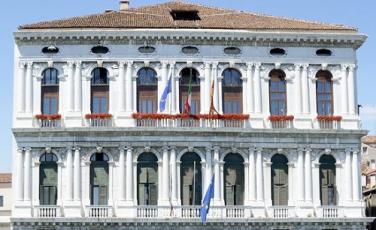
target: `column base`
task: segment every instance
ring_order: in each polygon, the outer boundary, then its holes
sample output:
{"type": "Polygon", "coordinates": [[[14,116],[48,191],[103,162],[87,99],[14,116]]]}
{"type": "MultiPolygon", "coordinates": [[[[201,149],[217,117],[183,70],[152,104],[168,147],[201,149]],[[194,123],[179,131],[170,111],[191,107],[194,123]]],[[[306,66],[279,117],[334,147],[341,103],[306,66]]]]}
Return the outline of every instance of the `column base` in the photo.
{"type": "Polygon", "coordinates": [[[299,129],[311,129],[313,128],[312,117],[310,114],[301,114],[299,115],[295,115],[294,118],[293,127],[299,129]]]}
{"type": "Polygon", "coordinates": [[[266,117],[262,114],[250,114],[250,118],[251,118],[249,122],[250,122],[250,127],[253,128],[258,129],[262,129],[266,127],[264,120],[264,117],[266,117]]]}
{"type": "Polygon", "coordinates": [[[64,216],[67,217],[81,217],[83,216],[82,207],[81,201],[69,201],[64,203],[64,216]]]}

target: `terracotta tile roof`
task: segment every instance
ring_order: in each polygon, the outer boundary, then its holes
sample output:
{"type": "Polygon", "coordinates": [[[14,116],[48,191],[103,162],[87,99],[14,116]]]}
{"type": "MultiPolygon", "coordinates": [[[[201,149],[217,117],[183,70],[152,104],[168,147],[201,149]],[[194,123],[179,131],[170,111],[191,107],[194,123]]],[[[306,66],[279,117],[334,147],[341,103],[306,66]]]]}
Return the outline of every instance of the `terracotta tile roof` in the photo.
{"type": "Polygon", "coordinates": [[[234,10],[211,7],[196,4],[192,4],[179,1],[173,1],[165,3],[136,8],[132,8],[128,10],[119,12],[113,11],[86,16],[37,23],[20,26],[19,30],[28,29],[79,29],[102,28],[172,28],[185,29],[189,28],[196,29],[226,29],[233,30],[237,29],[252,30],[266,30],[299,31],[303,30],[314,31],[330,31],[353,32],[358,29],[341,25],[329,24],[277,17],[234,10]],[[171,11],[198,11],[199,20],[194,21],[188,20],[172,20],[171,11]]]}
{"type": "Polygon", "coordinates": [[[0,173],[0,183],[11,183],[12,181],[12,174],[10,173],[0,173]]]}
{"type": "Polygon", "coordinates": [[[366,136],[362,138],[362,142],[366,144],[375,144],[376,142],[376,136],[366,136]]]}

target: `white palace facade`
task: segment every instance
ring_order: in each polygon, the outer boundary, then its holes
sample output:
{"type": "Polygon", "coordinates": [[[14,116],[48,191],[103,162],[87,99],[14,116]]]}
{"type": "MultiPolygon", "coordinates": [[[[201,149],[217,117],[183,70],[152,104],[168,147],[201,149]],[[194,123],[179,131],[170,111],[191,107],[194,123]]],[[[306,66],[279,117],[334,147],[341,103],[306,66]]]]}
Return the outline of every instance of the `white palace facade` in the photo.
{"type": "Polygon", "coordinates": [[[367,132],[362,129],[357,106],[357,66],[356,51],[367,38],[351,27],[275,17],[186,3],[179,1],[128,9],[128,1],[121,1],[119,11],[109,11],[93,15],[20,26],[14,34],[15,45],[14,52],[13,178],[14,202],[11,221],[13,229],[166,229],[212,229],[237,227],[243,229],[364,229],[368,220],[363,213],[365,209],[361,193],[360,154],[360,140],[367,132]],[[206,225],[202,224],[199,217],[202,198],[208,186],[214,174],[214,193],[206,225]],[[159,100],[170,78],[172,83],[165,111],[161,111],[159,100]],[[184,105],[190,88],[192,92],[191,115],[184,114],[184,105]],[[219,113],[209,114],[211,103],[219,113]]]}

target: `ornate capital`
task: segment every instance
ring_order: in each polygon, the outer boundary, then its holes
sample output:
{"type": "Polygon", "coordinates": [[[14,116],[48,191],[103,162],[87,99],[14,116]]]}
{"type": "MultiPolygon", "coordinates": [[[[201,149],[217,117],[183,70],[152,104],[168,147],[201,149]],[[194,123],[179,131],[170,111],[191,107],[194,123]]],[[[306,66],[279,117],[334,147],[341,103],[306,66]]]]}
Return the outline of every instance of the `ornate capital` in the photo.
{"type": "Polygon", "coordinates": [[[307,71],[309,67],[309,64],[306,63],[302,65],[303,71],[307,71]]]}
{"type": "Polygon", "coordinates": [[[120,61],[119,60],[118,65],[120,69],[124,69],[124,67],[126,63],[125,61],[120,61]]]}
{"type": "Polygon", "coordinates": [[[356,70],[357,69],[357,65],[355,64],[350,64],[349,67],[349,71],[353,71],[352,72],[356,70]]]}
{"type": "Polygon", "coordinates": [[[327,70],[328,66],[328,64],[326,63],[322,63],[321,66],[322,71],[323,70],[327,70]]]}
{"type": "Polygon", "coordinates": [[[26,63],[28,69],[31,69],[33,66],[33,62],[30,61],[26,63]]]}
{"type": "Polygon", "coordinates": [[[82,62],[83,61],[76,61],[74,62],[76,66],[76,68],[81,68],[82,62]]]}
{"type": "Polygon", "coordinates": [[[204,68],[206,69],[210,69],[211,63],[207,62],[204,63],[204,68]]]}
{"type": "Polygon", "coordinates": [[[300,70],[302,66],[303,65],[299,63],[295,63],[297,64],[294,64],[295,68],[295,71],[300,71],[300,70]]]}
{"type": "Polygon", "coordinates": [[[103,148],[104,147],[98,146],[96,146],[96,152],[98,153],[102,152],[103,148]]]}
{"type": "Polygon", "coordinates": [[[127,68],[132,68],[133,64],[133,61],[127,60],[129,61],[126,61],[127,68]]]}
{"type": "Polygon", "coordinates": [[[274,64],[274,68],[276,69],[280,69],[281,67],[281,63],[278,62],[274,64]]]}
{"type": "Polygon", "coordinates": [[[69,68],[73,68],[74,62],[75,61],[67,61],[67,65],[69,68]]]}
{"type": "Polygon", "coordinates": [[[256,62],[255,64],[254,62],[255,70],[257,70],[255,69],[260,70],[261,69],[262,63],[260,62],[256,62]]]}
{"type": "Polygon", "coordinates": [[[341,67],[341,71],[344,72],[348,70],[346,69],[350,66],[346,64],[342,64],[341,67]]]}

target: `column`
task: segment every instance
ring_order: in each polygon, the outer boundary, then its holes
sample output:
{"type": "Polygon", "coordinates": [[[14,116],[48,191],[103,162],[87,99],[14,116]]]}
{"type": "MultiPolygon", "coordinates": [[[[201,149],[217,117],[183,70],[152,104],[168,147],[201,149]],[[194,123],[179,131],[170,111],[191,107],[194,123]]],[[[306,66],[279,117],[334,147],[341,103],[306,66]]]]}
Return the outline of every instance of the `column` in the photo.
{"type": "Polygon", "coordinates": [[[305,191],[305,198],[306,202],[312,202],[312,175],[311,156],[311,151],[310,149],[306,149],[305,152],[305,191]]]}
{"type": "Polygon", "coordinates": [[[133,166],[132,161],[133,156],[132,155],[132,148],[130,147],[129,146],[126,150],[126,190],[126,201],[130,203],[130,204],[132,203],[134,198],[133,193],[133,178],[134,176],[132,172],[133,171],[132,166],[133,166]]]}
{"type": "Polygon", "coordinates": [[[74,85],[75,91],[74,96],[75,100],[75,104],[74,108],[75,112],[81,112],[82,110],[82,78],[81,67],[81,63],[82,62],[78,61],[76,62],[75,63],[76,67],[75,70],[74,85]]]}
{"type": "Polygon", "coordinates": [[[245,200],[244,204],[250,204],[248,203],[250,199],[249,198],[249,186],[250,188],[249,183],[249,162],[244,162],[244,202],[245,200]]]}
{"type": "Polygon", "coordinates": [[[261,79],[260,73],[261,63],[257,63],[255,64],[254,77],[255,85],[254,89],[255,101],[255,113],[259,113],[258,114],[262,113],[262,103],[261,86],[261,79]]]}
{"type": "Polygon", "coordinates": [[[19,100],[19,107],[18,111],[20,112],[24,112],[25,110],[25,64],[24,62],[20,62],[19,65],[19,69],[17,79],[18,77],[17,85],[19,86],[17,87],[19,95],[18,94],[19,100]]]}
{"type": "MultiPolygon", "coordinates": [[[[125,201],[126,197],[125,186],[125,151],[124,147],[120,147],[119,152],[119,200],[121,201],[125,201]]],[[[127,181],[128,183],[128,180],[127,181]]]]}
{"type": "Polygon", "coordinates": [[[302,112],[302,94],[301,73],[301,65],[299,64],[295,64],[295,78],[296,82],[295,86],[296,94],[296,112],[297,114],[301,114],[302,112]]]}
{"type": "Polygon", "coordinates": [[[253,80],[253,63],[247,63],[247,77],[246,75],[247,81],[247,88],[244,88],[243,86],[243,97],[247,98],[247,104],[248,110],[245,112],[250,113],[254,113],[254,99],[253,80]]]}
{"type": "Polygon", "coordinates": [[[263,164],[262,153],[262,149],[257,149],[256,162],[256,186],[257,184],[256,197],[257,201],[262,202],[264,201],[264,188],[263,169],[263,164]]]}
{"type": "Polygon", "coordinates": [[[177,177],[176,160],[176,150],[173,146],[171,149],[170,165],[171,169],[171,199],[174,205],[175,203],[176,205],[177,197],[177,177]]]}
{"type": "Polygon", "coordinates": [[[219,91],[219,85],[220,83],[218,81],[218,73],[217,69],[218,67],[218,63],[213,63],[212,66],[212,79],[214,82],[214,91],[213,100],[214,106],[217,110],[217,111],[221,113],[220,110],[221,110],[220,108],[221,98],[220,100],[219,95],[221,95],[219,91]]]}
{"type": "Polygon", "coordinates": [[[133,109],[133,84],[132,77],[133,67],[133,63],[132,61],[128,61],[127,64],[126,74],[125,83],[125,95],[126,103],[125,101],[126,107],[126,112],[130,114],[132,113],[133,109]]]}
{"type": "Polygon", "coordinates": [[[122,61],[118,63],[119,65],[119,109],[121,112],[125,112],[125,97],[126,99],[125,90],[125,68],[125,62],[122,61]]]}
{"type": "Polygon", "coordinates": [[[220,200],[220,172],[219,151],[219,147],[215,147],[214,150],[214,202],[215,204],[219,204],[220,200]]]}
{"type": "Polygon", "coordinates": [[[27,148],[25,151],[24,170],[24,200],[27,201],[31,201],[31,148],[27,148]]]}
{"type": "Polygon", "coordinates": [[[249,147],[249,200],[251,201],[255,201],[256,199],[256,174],[255,155],[255,150],[252,146],[250,149],[249,147]]]}
{"type": "MultiPolygon", "coordinates": [[[[114,188],[113,182],[114,178],[113,175],[113,171],[115,163],[114,161],[110,161],[108,162],[109,170],[109,186],[108,184],[109,188],[108,189],[109,193],[108,200],[108,204],[109,206],[113,206],[114,205],[113,202],[113,186],[114,188]]],[[[109,216],[111,216],[110,214],[109,216]]]]}
{"type": "Polygon", "coordinates": [[[211,153],[212,149],[211,147],[207,147],[206,150],[206,167],[205,186],[203,190],[205,190],[206,191],[209,186],[211,180],[212,174],[212,157],[211,153]]]}
{"type": "Polygon", "coordinates": [[[60,206],[62,205],[63,199],[63,195],[62,197],[63,191],[63,186],[62,179],[63,181],[62,169],[64,165],[62,161],[58,161],[57,163],[58,167],[58,172],[57,176],[58,176],[57,199],[57,205],[60,206]]]}
{"type": "Polygon", "coordinates": [[[73,199],[73,161],[72,150],[70,147],[67,151],[66,165],[67,171],[67,200],[72,201],[73,199]]]}
{"type": "Polygon", "coordinates": [[[74,76],[74,70],[73,68],[74,62],[68,62],[68,79],[67,77],[69,91],[68,98],[68,106],[70,112],[74,111],[74,76]]]}
{"type": "Polygon", "coordinates": [[[17,201],[23,201],[24,199],[24,158],[23,154],[24,150],[21,148],[17,150],[17,201]]]}
{"type": "Polygon", "coordinates": [[[298,149],[297,169],[298,175],[298,183],[297,181],[298,189],[298,201],[303,201],[305,200],[305,196],[304,185],[305,187],[304,180],[304,153],[303,149],[298,149]]]}
{"type": "Polygon", "coordinates": [[[303,113],[305,114],[309,114],[310,112],[310,105],[309,96],[308,79],[308,70],[309,64],[305,64],[303,65],[302,76],[302,103],[303,113]]]}
{"type": "Polygon", "coordinates": [[[358,156],[359,152],[355,151],[353,151],[352,160],[352,174],[353,182],[352,180],[353,190],[352,188],[353,194],[353,201],[360,201],[360,190],[359,177],[360,179],[361,175],[359,175],[359,158],[358,156]]]}
{"type": "Polygon", "coordinates": [[[205,113],[208,113],[210,108],[211,98],[210,99],[211,85],[211,75],[210,63],[206,62],[204,67],[206,87],[204,88],[206,89],[204,95],[205,95],[204,106],[205,109],[201,112],[205,113]]]}
{"type": "Polygon", "coordinates": [[[176,107],[178,108],[180,107],[175,104],[178,102],[177,97],[179,97],[178,90],[178,88],[175,76],[175,63],[172,63],[170,64],[171,78],[171,113],[174,114],[176,113],[176,107]]]}
{"type": "MultiPolygon", "coordinates": [[[[159,160],[161,161],[158,161],[158,205],[161,205],[161,200],[163,200],[163,161],[159,160]]],[[[135,188],[135,191],[137,191],[137,188],[135,188]]],[[[137,174],[137,171],[136,172],[137,174]]]]}
{"type": "Polygon", "coordinates": [[[353,192],[352,191],[353,187],[352,186],[352,172],[351,155],[351,151],[348,149],[346,149],[345,152],[345,175],[346,181],[345,186],[346,196],[345,200],[348,201],[352,201],[353,192]]]}
{"type": "Polygon", "coordinates": [[[163,161],[162,168],[162,189],[163,193],[162,194],[162,201],[167,202],[165,201],[169,201],[169,182],[170,184],[169,175],[169,160],[168,151],[168,147],[165,146],[163,149],[162,158],[162,163],[163,161]]]}
{"type": "Polygon", "coordinates": [[[75,148],[74,157],[74,200],[77,201],[81,201],[81,173],[80,148],[78,147],[75,148]]]}
{"type": "Polygon", "coordinates": [[[26,81],[25,85],[26,85],[25,93],[26,97],[25,99],[26,109],[26,113],[32,113],[33,107],[33,85],[32,70],[33,64],[32,62],[28,62],[27,64],[26,75],[26,81]]]}
{"type": "Polygon", "coordinates": [[[357,107],[355,97],[355,92],[356,88],[355,79],[354,73],[356,69],[356,65],[351,65],[349,66],[348,83],[348,88],[349,106],[349,111],[350,115],[355,115],[356,113],[357,107]]]}
{"type": "Polygon", "coordinates": [[[342,86],[342,113],[344,114],[348,114],[348,93],[347,76],[347,65],[341,65],[341,82],[340,82],[342,86]]]}
{"type": "Polygon", "coordinates": [[[181,204],[181,189],[180,184],[181,186],[181,180],[180,169],[181,161],[177,161],[176,163],[177,173],[177,203],[178,205],[181,204]]]}

